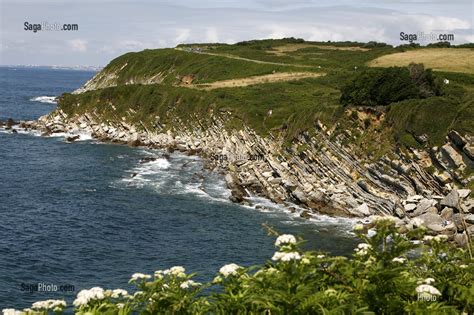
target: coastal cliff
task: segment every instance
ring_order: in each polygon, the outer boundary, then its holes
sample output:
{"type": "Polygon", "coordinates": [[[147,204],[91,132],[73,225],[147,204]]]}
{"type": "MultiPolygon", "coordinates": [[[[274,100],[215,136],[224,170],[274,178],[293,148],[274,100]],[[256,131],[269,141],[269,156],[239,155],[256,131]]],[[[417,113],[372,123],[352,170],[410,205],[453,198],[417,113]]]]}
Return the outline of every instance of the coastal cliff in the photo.
{"type": "MultiPolygon", "coordinates": [[[[173,131],[163,128],[152,131],[143,126],[131,125],[122,121],[106,122],[91,113],[70,117],[60,109],[34,122],[22,122],[19,127],[39,129],[46,133],[61,133],[66,132],[72,134],[89,133],[96,139],[135,146],[144,146],[200,155],[204,158],[209,167],[224,172],[227,184],[232,193],[231,200],[249,205],[247,198],[251,195],[265,197],[277,203],[284,204],[294,211],[299,211],[300,216],[308,218],[317,213],[335,216],[364,217],[372,215],[397,216],[407,230],[423,223],[434,235],[439,233],[448,235],[461,244],[465,244],[464,228],[459,212],[465,214],[469,233],[474,233],[474,202],[469,196],[470,189],[455,189],[441,177],[432,175],[423,170],[423,158],[408,160],[401,156],[397,159],[382,158],[377,163],[366,163],[349,153],[351,148],[343,146],[340,139],[332,140],[326,127],[320,124],[316,126],[314,135],[303,134],[287,149],[281,139],[270,137],[263,138],[249,128],[229,131],[225,129],[224,118],[214,118],[211,127],[188,129],[184,126],[173,131]]],[[[451,148],[458,152],[453,141],[449,140],[438,154],[443,154],[451,148]]],[[[429,158],[429,153],[414,150],[412,155],[429,158]]],[[[436,160],[437,154],[432,154],[433,160],[444,164],[444,159],[436,160]]]]}
{"type": "MultiPolygon", "coordinates": [[[[363,218],[373,215],[396,216],[402,229],[409,230],[423,224],[432,234],[445,234],[462,246],[474,233],[474,201],[471,197],[474,138],[470,124],[462,119],[466,109],[471,113],[472,105],[461,103],[470,95],[461,95],[456,99],[451,120],[441,122],[435,131],[430,131],[437,118],[427,116],[438,104],[419,99],[416,104],[395,104],[390,110],[378,107],[343,107],[334,102],[338,97],[337,83],[345,74],[326,67],[322,73],[321,66],[276,62],[268,58],[262,61],[215,53],[221,48],[213,48],[208,53],[191,46],[175,50],[150,51],[119,57],[74,93],[61,96],[57,110],[37,121],[21,122],[19,128],[42,130],[43,134],[68,132],[72,142],[75,134],[87,133],[102,141],[179,151],[203,157],[209,167],[223,172],[234,202],[249,204],[249,196],[260,196],[286,206],[308,219],[315,214],[363,218]],[[301,78],[301,72],[288,82],[271,82],[272,76],[280,71],[300,71],[304,66],[322,78],[301,78]],[[245,87],[242,82],[246,76],[251,77],[253,86],[245,87]],[[418,118],[415,128],[400,126],[418,118]],[[212,84],[223,81],[227,88],[214,88],[212,84]],[[201,62],[217,66],[196,67],[201,62]],[[430,128],[419,130],[425,124],[430,128]],[[233,77],[239,79],[229,84],[233,77]],[[258,76],[265,76],[261,83],[258,76]]],[[[454,102],[450,95],[436,98],[432,102],[454,102]]],[[[389,53],[383,50],[372,52],[376,55],[389,53]]]]}

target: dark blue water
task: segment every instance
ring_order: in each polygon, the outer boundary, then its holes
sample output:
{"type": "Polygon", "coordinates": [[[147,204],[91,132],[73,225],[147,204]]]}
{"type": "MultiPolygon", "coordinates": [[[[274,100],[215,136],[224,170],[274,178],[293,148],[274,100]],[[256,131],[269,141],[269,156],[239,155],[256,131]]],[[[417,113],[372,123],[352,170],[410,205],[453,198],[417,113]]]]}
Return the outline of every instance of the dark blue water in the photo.
{"type": "MultiPolygon", "coordinates": [[[[293,217],[283,209],[267,204],[271,209],[263,212],[249,207],[241,207],[227,201],[228,194],[220,175],[203,170],[202,163],[198,158],[181,155],[172,155],[169,161],[161,159],[149,164],[139,164],[140,159],[146,156],[161,156],[161,151],[84,141],[68,144],[60,137],[46,138],[31,134],[14,134],[0,131],[0,308],[11,307],[22,308],[30,306],[33,301],[62,297],[71,302],[78,290],[95,286],[110,288],[128,288],[127,281],[133,272],[151,273],[155,270],[182,264],[188,271],[199,272],[201,280],[209,280],[223,264],[234,262],[243,265],[262,264],[272,255],[274,239],[267,236],[261,225],[266,222],[281,232],[297,234],[308,240],[308,248],[325,250],[338,254],[349,253],[355,241],[346,233],[351,223],[322,219],[312,222],[293,217]],[[38,284],[73,285],[76,292],[22,292],[22,284],[38,284]]],[[[78,87],[92,76],[92,72],[57,70],[0,68],[0,119],[34,119],[54,109],[55,105],[30,100],[40,96],[55,96],[78,87]]]]}

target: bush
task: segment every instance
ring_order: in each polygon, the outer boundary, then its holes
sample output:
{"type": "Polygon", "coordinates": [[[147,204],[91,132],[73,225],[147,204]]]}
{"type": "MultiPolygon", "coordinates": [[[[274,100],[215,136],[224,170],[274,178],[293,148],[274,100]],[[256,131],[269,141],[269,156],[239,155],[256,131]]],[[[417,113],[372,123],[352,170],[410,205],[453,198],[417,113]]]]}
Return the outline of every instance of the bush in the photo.
{"type": "Polygon", "coordinates": [[[411,64],[407,67],[371,68],[362,71],[341,88],[341,96],[340,101],[342,105],[364,105],[369,106],[386,105],[408,99],[424,98],[441,94],[441,82],[435,77],[430,69],[425,70],[423,64],[411,64]]]}
{"type": "Polygon", "coordinates": [[[383,42],[370,41],[366,43],[361,47],[365,48],[369,48],[386,47],[394,47],[383,42]]]}
{"type": "Polygon", "coordinates": [[[363,71],[341,89],[341,98],[340,100],[343,105],[365,105],[370,106],[385,105],[406,99],[418,97],[418,91],[415,85],[410,78],[409,72],[407,68],[391,67],[384,69],[368,69],[363,71]]]}
{"type": "MultiPolygon", "coordinates": [[[[392,219],[379,218],[373,229],[364,232],[362,226],[355,225],[356,233],[364,241],[357,246],[352,257],[335,257],[319,252],[303,252],[300,246],[302,242],[291,235],[280,235],[276,241],[277,251],[265,265],[246,268],[233,264],[223,266],[213,281],[205,284],[192,281],[194,274],[186,274],[183,267],[176,266],[166,270],[158,270],[152,275],[134,274],[130,281],[139,289],[132,295],[123,290],[105,290],[98,288],[80,291],[74,303],[76,314],[279,314],[353,314],[357,313],[376,314],[453,314],[474,312],[474,265],[466,251],[448,244],[443,236],[424,236],[424,229],[413,230],[405,235],[399,234],[392,219]]],[[[23,314],[49,314],[48,305],[56,305],[55,312],[60,313],[64,310],[64,301],[45,301],[35,305],[36,311],[29,310],[23,314]]]]}
{"type": "Polygon", "coordinates": [[[440,41],[442,42],[431,43],[426,46],[426,47],[439,48],[447,48],[451,47],[451,43],[447,41],[440,41]]]}

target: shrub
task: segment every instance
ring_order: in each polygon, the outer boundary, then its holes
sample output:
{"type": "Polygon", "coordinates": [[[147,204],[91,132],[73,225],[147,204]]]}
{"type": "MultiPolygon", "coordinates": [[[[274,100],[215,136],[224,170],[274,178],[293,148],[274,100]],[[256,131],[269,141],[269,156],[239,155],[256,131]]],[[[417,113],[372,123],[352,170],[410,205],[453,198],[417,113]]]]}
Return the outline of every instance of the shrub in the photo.
{"type": "Polygon", "coordinates": [[[409,72],[407,68],[391,67],[384,69],[368,69],[363,71],[341,89],[341,98],[340,100],[343,105],[365,105],[369,106],[384,105],[410,98],[418,98],[418,93],[417,88],[410,78],[409,72]]]}
{"type": "Polygon", "coordinates": [[[447,41],[439,41],[441,42],[431,43],[426,46],[426,47],[443,48],[447,48],[451,47],[451,43],[447,41]]]}
{"type": "Polygon", "coordinates": [[[368,48],[385,47],[392,47],[392,46],[387,44],[383,42],[370,41],[361,46],[364,48],[368,48]]]}
{"type": "MultiPolygon", "coordinates": [[[[361,313],[392,314],[453,314],[474,312],[474,264],[466,251],[448,244],[443,236],[424,236],[425,229],[413,230],[404,235],[398,233],[394,221],[384,218],[378,218],[373,229],[366,232],[362,226],[356,225],[355,232],[362,240],[351,258],[334,256],[319,252],[303,252],[300,246],[302,242],[291,235],[280,235],[275,242],[277,250],[270,261],[263,266],[243,267],[233,264],[223,266],[212,282],[202,284],[192,281],[194,274],[186,274],[184,267],[176,266],[166,270],[158,270],[152,275],[134,274],[130,281],[137,286],[137,291],[132,295],[123,290],[104,290],[99,287],[81,291],[74,303],[76,314],[295,314],[348,314],[361,313]]],[[[26,312],[30,314],[48,314],[51,310],[46,307],[26,312]]],[[[64,307],[53,310],[61,314],[64,307]]],[[[54,305],[64,305],[60,300],[54,305]]]]}
{"type": "Polygon", "coordinates": [[[386,105],[408,99],[424,98],[441,94],[441,82],[435,77],[430,69],[425,70],[423,64],[411,64],[407,67],[371,68],[362,71],[341,88],[341,96],[340,101],[342,105],[364,105],[369,106],[386,105]]]}

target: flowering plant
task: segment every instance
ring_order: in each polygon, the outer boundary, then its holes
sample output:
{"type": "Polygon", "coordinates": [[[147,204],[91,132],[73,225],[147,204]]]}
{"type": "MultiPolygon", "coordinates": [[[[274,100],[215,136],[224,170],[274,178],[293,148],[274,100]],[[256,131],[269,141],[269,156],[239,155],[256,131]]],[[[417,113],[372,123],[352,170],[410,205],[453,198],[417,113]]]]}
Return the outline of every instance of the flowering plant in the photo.
{"type": "MultiPolygon", "coordinates": [[[[400,314],[465,313],[470,314],[474,312],[474,264],[467,251],[449,244],[445,237],[426,237],[424,228],[413,230],[404,235],[399,233],[393,221],[381,218],[375,224],[370,233],[359,227],[354,231],[362,241],[356,248],[352,257],[333,256],[320,252],[304,252],[299,241],[293,235],[280,235],[275,242],[276,252],[264,266],[243,267],[233,263],[222,266],[213,281],[203,284],[193,281],[194,274],[187,274],[184,267],[176,266],[169,269],[155,271],[153,276],[139,273],[133,274],[130,280],[137,288],[133,295],[122,289],[106,290],[97,287],[80,291],[73,304],[76,314],[193,314],[300,314],[356,313],[369,312],[380,314],[400,314]]],[[[5,315],[30,315],[60,313],[66,309],[66,303],[61,300],[48,300],[34,303],[30,309],[19,311],[12,309],[2,310],[5,315]]]]}

